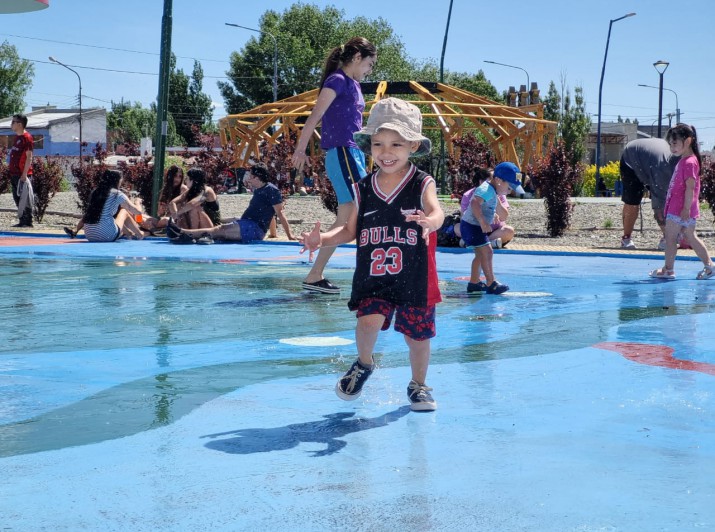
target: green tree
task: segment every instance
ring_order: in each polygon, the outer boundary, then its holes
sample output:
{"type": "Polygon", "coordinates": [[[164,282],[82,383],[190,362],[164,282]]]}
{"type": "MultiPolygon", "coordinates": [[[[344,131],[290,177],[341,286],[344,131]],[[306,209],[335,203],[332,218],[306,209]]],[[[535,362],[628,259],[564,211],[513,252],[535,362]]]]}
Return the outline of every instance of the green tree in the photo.
{"type": "Polygon", "coordinates": [[[259,26],[261,34],[251,38],[241,51],[231,52],[230,67],[226,74],[230,82],[217,82],[228,113],[232,114],[244,111],[273,99],[272,88],[274,44],[272,34],[276,39],[278,50],[278,100],[316,88],[320,80],[326,55],[333,48],[355,36],[363,36],[378,47],[378,61],[370,79],[407,80],[413,70],[405,52],[403,43],[394,34],[392,27],[383,18],[371,19],[360,17],[346,21],[344,11],[331,6],[321,10],[315,5],[294,4],[281,13],[269,10],[261,18],[259,26]]]}
{"type": "MultiPolygon", "coordinates": [[[[156,111],[154,103],[151,108],[143,108],[140,102],[131,103],[123,100],[119,102],[111,102],[111,109],[107,114],[107,128],[113,149],[118,145],[137,145],[143,137],[154,137],[156,124],[156,111]]],[[[168,128],[168,145],[181,145],[184,141],[177,135],[176,126],[170,114],[168,128]]]]}
{"type": "Polygon", "coordinates": [[[574,90],[574,99],[572,104],[570,90],[566,86],[562,105],[562,99],[553,81],[551,80],[547,94],[542,100],[545,106],[543,118],[557,122],[557,135],[564,140],[564,149],[571,154],[570,164],[575,165],[584,161],[586,154],[586,139],[591,127],[591,120],[585,108],[583,88],[578,85],[574,90]]]}
{"type": "Polygon", "coordinates": [[[34,67],[30,61],[20,58],[15,47],[4,41],[0,46],[0,116],[4,117],[19,113],[25,108],[24,98],[33,83],[34,67]]]}
{"type": "Polygon", "coordinates": [[[184,140],[184,144],[191,146],[196,146],[198,141],[197,133],[201,132],[211,125],[212,115],[212,103],[210,97],[202,92],[202,86],[204,74],[200,63],[195,60],[191,77],[184,73],[182,69],[176,69],[176,57],[172,54],[170,66],[170,72],[168,102],[168,113],[172,116],[176,126],[177,134],[184,140]]]}
{"type": "Polygon", "coordinates": [[[561,134],[567,151],[570,155],[570,164],[575,167],[584,162],[587,153],[586,144],[586,139],[591,127],[591,120],[585,109],[585,102],[582,87],[578,86],[574,90],[574,103],[571,104],[570,91],[567,89],[564,99],[564,108],[561,120],[561,134]]]}
{"type": "Polygon", "coordinates": [[[542,98],[542,102],[544,105],[544,118],[548,120],[560,123],[561,115],[561,97],[556,87],[555,83],[551,80],[546,96],[542,98]]]}

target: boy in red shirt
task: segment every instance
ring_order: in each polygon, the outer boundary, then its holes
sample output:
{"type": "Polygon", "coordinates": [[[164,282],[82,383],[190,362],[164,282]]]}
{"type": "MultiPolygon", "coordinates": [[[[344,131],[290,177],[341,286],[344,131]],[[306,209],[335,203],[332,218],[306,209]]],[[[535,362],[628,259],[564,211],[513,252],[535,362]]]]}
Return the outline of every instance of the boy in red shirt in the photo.
{"type": "Polygon", "coordinates": [[[9,172],[11,181],[13,198],[18,209],[19,223],[13,227],[32,227],[33,197],[31,183],[29,178],[32,174],[33,142],[33,136],[25,130],[27,123],[27,116],[19,114],[12,116],[11,128],[17,136],[10,151],[9,164],[9,172]],[[24,207],[20,209],[21,199],[24,207]],[[27,188],[27,194],[23,194],[27,188]]]}

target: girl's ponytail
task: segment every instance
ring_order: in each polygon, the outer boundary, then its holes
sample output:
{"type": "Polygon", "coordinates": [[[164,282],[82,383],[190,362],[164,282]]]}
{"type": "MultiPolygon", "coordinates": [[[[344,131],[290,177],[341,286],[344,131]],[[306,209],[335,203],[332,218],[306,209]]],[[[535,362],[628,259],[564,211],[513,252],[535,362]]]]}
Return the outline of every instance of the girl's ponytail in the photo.
{"type": "Polygon", "coordinates": [[[368,57],[374,57],[377,53],[377,48],[365,38],[361,37],[354,37],[345,43],[337,47],[333,48],[326,58],[322,77],[319,86],[320,90],[328,76],[349,61],[359,53],[361,59],[368,57]]]}

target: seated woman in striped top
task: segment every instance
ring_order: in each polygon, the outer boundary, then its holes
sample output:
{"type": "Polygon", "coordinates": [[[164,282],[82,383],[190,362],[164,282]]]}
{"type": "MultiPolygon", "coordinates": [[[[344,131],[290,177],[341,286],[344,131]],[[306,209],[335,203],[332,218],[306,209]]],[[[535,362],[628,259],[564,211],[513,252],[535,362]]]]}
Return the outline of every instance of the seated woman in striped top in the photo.
{"type": "Polygon", "coordinates": [[[122,177],[120,172],[112,170],[105,170],[99,180],[98,186],[91,192],[88,208],[83,218],[84,224],[84,232],[87,239],[92,242],[113,242],[123,235],[142,240],[143,234],[133,217],[141,214],[141,210],[136,207],[123,192],[119,190],[122,177]]]}

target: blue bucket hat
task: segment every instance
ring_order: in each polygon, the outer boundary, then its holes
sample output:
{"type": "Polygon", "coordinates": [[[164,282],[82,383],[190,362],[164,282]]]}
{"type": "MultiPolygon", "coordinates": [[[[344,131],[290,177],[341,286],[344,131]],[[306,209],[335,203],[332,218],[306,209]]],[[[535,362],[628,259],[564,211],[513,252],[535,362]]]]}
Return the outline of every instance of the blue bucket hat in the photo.
{"type": "Polygon", "coordinates": [[[525,194],[525,193],[520,180],[520,170],[514,163],[508,162],[503,162],[494,167],[494,176],[508,183],[511,189],[517,194],[525,194]]]}

